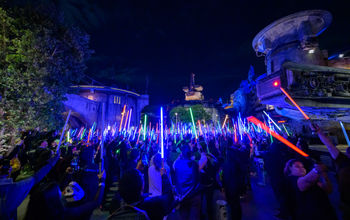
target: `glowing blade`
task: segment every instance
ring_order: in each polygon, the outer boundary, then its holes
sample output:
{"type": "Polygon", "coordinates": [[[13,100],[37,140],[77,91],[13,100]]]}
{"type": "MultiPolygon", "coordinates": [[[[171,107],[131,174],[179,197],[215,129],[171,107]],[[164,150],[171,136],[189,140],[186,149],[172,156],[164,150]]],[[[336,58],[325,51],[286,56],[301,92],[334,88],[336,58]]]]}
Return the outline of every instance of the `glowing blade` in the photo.
{"type": "Polygon", "coordinates": [[[269,133],[274,137],[292,149],[298,153],[305,157],[306,157],[310,156],[304,152],[297,147],[281,136],[275,132],[273,131],[266,125],[253,116],[251,116],[247,118],[248,120],[256,125],[260,125],[262,129],[263,129],[269,133]]]}

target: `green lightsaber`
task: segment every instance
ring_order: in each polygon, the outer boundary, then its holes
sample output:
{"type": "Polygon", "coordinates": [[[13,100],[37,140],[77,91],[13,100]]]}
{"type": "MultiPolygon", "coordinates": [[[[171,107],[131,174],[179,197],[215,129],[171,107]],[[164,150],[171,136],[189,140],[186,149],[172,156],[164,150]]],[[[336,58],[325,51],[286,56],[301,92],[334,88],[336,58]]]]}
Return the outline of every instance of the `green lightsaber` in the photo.
{"type": "Polygon", "coordinates": [[[196,129],[194,121],[193,112],[192,114],[192,110],[193,109],[189,108],[190,110],[191,120],[192,118],[193,129],[195,134],[196,140],[198,138],[197,135],[196,129]]]}
{"type": "Polygon", "coordinates": [[[146,124],[147,120],[147,116],[145,113],[144,121],[144,125],[143,136],[144,136],[143,140],[145,141],[146,137],[146,124]]]}

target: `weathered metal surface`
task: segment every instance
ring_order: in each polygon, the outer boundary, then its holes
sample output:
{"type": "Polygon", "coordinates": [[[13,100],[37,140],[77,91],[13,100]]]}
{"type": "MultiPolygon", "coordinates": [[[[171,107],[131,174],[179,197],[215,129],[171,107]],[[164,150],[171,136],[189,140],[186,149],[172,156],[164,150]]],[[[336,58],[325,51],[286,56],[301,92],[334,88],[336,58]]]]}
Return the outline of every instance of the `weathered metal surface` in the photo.
{"type": "Polygon", "coordinates": [[[274,87],[272,83],[279,81],[278,85],[282,86],[295,100],[310,117],[314,119],[339,120],[350,122],[350,70],[345,68],[345,58],[343,62],[328,61],[327,52],[319,49],[317,41],[317,36],[325,30],[331,22],[332,18],[331,14],[327,11],[315,10],[311,10],[293,14],[278,20],[265,28],[254,38],[253,43],[254,50],[266,56],[266,61],[267,75],[259,79],[257,86],[257,94],[261,103],[275,106],[277,113],[291,118],[302,119],[302,115],[298,113],[293,105],[284,95],[278,87],[274,87]]]}

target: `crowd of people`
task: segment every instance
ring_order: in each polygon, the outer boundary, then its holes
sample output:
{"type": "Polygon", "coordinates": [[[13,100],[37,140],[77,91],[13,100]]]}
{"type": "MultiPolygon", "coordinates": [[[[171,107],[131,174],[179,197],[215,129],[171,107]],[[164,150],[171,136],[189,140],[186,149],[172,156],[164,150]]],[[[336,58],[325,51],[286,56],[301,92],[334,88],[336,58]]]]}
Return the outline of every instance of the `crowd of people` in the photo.
{"type": "Polygon", "coordinates": [[[350,219],[350,147],[344,155],[336,147],[317,125],[311,125],[310,129],[315,132],[326,146],[336,166],[337,184],[333,186],[328,177],[328,169],[308,147],[307,141],[300,137],[286,135],[285,138],[310,155],[310,158],[305,158],[275,139],[272,141],[265,133],[250,135],[244,134],[238,139],[231,133],[223,133],[201,135],[197,138],[190,134],[182,136],[166,135],[164,142],[164,159],[160,153],[159,138],[138,137],[136,141],[129,141],[128,135],[115,135],[107,134],[102,149],[100,140],[97,136],[87,140],[74,138],[64,143],[56,152],[58,135],[56,132],[44,133],[33,131],[24,133],[21,140],[11,153],[0,160],[0,219],[17,219],[17,208],[29,194],[30,196],[24,219],[89,219],[96,208],[109,212],[108,219],[242,219],[241,199],[251,190],[251,176],[256,174],[259,186],[263,187],[268,183],[272,188],[279,205],[279,213],[275,215],[280,219],[308,219],[329,220],[338,219],[335,210],[327,196],[337,186],[340,195],[342,219],[350,219]],[[118,190],[111,202],[106,202],[106,197],[111,187],[116,181],[118,190]]]}

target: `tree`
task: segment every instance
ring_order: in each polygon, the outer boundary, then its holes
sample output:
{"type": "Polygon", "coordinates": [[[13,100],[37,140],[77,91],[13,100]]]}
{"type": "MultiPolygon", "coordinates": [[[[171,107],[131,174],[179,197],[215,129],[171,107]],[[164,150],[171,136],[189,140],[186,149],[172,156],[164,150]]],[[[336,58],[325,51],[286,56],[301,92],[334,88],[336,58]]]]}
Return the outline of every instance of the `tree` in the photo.
{"type": "MultiPolygon", "coordinates": [[[[179,122],[183,122],[187,123],[192,122],[189,107],[188,107],[176,106],[178,107],[174,107],[170,112],[170,117],[173,123],[177,121],[179,122]]],[[[195,123],[196,122],[199,120],[208,122],[211,120],[211,116],[207,113],[202,105],[198,104],[199,105],[195,105],[191,106],[192,111],[194,119],[195,123]]]]}
{"type": "Polygon", "coordinates": [[[9,144],[19,135],[21,130],[28,130],[39,128],[42,130],[55,130],[61,128],[63,121],[62,114],[64,110],[63,101],[67,98],[64,96],[68,93],[70,86],[79,81],[86,67],[85,62],[90,56],[92,52],[89,48],[89,36],[76,28],[65,25],[63,18],[58,12],[55,7],[46,5],[45,7],[40,6],[35,8],[28,7],[19,9],[0,9],[0,93],[1,97],[0,106],[0,113],[1,139],[5,139],[9,144]]]}

